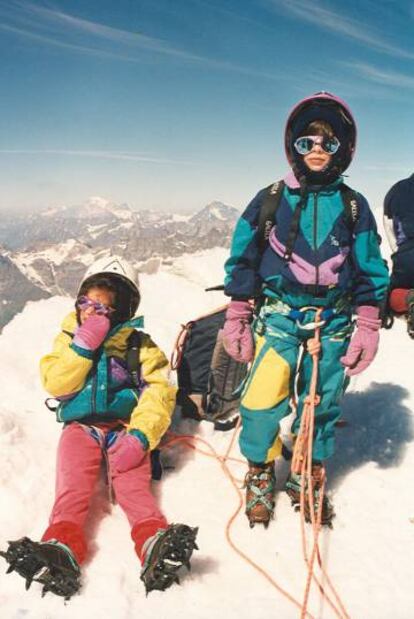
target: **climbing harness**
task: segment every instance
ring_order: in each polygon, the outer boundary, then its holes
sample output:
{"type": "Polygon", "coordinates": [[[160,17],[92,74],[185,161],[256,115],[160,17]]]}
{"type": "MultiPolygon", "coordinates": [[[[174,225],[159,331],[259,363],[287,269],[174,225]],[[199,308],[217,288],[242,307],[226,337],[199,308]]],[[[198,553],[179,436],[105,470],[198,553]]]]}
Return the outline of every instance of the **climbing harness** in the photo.
{"type": "Polygon", "coordinates": [[[310,305],[299,308],[294,308],[279,299],[271,299],[269,298],[261,307],[254,325],[254,330],[258,335],[262,335],[266,332],[272,333],[272,327],[266,324],[267,317],[273,314],[279,314],[292,320],[298,328],[307,331],[311,331],[324,326],[335,316],[347,310],[348,304],[346,299],[341,299],[335,303],[334,307],[322,307],[310,305]],[[316,315],[313,321],[307,321],[308,313],[313,311],[316,315]],[[315,319],[318,314],[318,321],[315,319]]]}

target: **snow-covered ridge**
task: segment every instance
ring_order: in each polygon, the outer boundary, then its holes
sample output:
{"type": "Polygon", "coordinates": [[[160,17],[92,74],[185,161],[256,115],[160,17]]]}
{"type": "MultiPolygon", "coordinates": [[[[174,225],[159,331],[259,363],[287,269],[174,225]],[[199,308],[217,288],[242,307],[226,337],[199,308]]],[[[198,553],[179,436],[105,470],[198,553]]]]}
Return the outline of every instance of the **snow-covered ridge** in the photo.
{"type": "Polygon", "coordinates": [[[239,211],[216,201],[192,216],[144,210],[132,211],[127,204],[118,205],[102,197],[94,196],[81,205],[51,209],[39,214],[23,218],[15,217],[4,218],[0,224],[0,241],[5,247],[0,252],[7,260],[0,261],[0,291],[7,302],[7,307],[0,307],[0,329],[29,300],[57,294],[74,294],[74,284],[94,259],[109,252],[122,256],[144,271],[154,272],[163,261],[174,259],[184,253],[192,253],[205,249],[228,246],[239,211]],[[27,286],[16,290],[11,273],[11,269],[17,269],[20,277],[27,281],[27,286]]]}
{"type": "Polygon", "coordinates": [[[103,213],[107,213],[114,216],[119,219],[128,220],[133,219],[133,213],[127,204],[119,205],[99,196],[92,196],[84,204],[79,207],[74,207],[74,213],[77,217],[86,218],[92,218],[100,215],[103,213]]]}
{"type": "Polygon", "coordinates": [[[55,265],[60,265],[70,260],[72,256],[82,253],[84,264],[89,264],[93,261],[94,255],[91,251],[87,252],[87,247],[81,244],[75,239],[69,239],[58,246],[50,246],[38,251],[17,252],[9,255],[13,256],[13,261],[23,270],[28,265],[32,264],[38,260],[44,260],[55,265]]]}

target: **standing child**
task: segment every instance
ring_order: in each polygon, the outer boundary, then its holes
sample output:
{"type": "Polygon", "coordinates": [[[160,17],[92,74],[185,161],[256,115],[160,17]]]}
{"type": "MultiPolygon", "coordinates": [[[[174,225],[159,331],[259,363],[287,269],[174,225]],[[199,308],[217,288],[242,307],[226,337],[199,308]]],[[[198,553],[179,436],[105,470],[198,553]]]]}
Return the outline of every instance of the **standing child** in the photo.
{"type": "Polygon", "coordinates": [[[384,225],[386,233],[392,252],[392,260],[391,291],[389,299],[389,304],[392,311],[407,318],[407,327],[409,336],[414,338],[414,173],[409,177],[399,181],[389,190],[384,201],[384,225]]]}
{"type": "MultiPolygon", "coordinates": [[[[224,328],[224,340],[227,351],[236,359],[252,363],[241,402],[242,428],[240,439],[241,451],[248,461],[246,480],[246,513],[252,527],[257,522],[268,524],[274,509],[274,460],[280,451],[279,422],[291,412],[292,397],[297,399],[297,415],[292,428],[293,435],[297,434],[306,396],[309,390],[312,361],[308,346],[313,344],[316,310],[323,309],[318,383],[317,390],[320,400],[315,412],[312,475],[316,506],[323,473],[323,462],[333,454],[335,424],[340,415],[339,403],[344,390],[344,366],[349,377],[363,371],[374,359],[378,345],[380,324],[379,307],[385,298],[388,282],[387,268],[380,254],[375,221],[365,198],[345,186],[341,176],[351,162],[356,145],[356,126],[350,110],[344,102],[329,93],[321,92],[303,100],[295,106],[288,119],[285,132],[285,150],[291,169],[282,184],[261,190],[248,206],[236,225],[229,258],[226,263],[225,293],[231,297],[224,328]],[[271,195],[282,188],[278,208],[273,214],[268,242],[263,251],[260,224],[262,207],[271,195]],[[251,326],[253,314],[252,298],[259,303],[261,310],[251,326]],[[353,312],[356,312],[356,331],[351,341],[353,312]]],[[[298,504],[301,479],[291,473],[286,488],[294,504],[298,504]]],[[[322,522],[329,525],[334,514],[331,504],[325,497],[322,508],[322,522]]],[[[305,512],[309,520],[309,505],[305,505],[305,512]]]]}
{"type": "Polygon", "coordinates": [[[177,571],[184,563],[188,568],[197,530],[181,524],[168,525],[151,492],[151,464],[150,451],[156,447],[169,426],[175,402],[175,388],[168,383],[168,360],[147,334],[135,331],[142,326],[142,318],[134,318],[140,298],[134,269],[119,257],[99,259],[87,272],[78,292],[74,311],[64,319],[61,331],[54,341],[53,352],[41,359],[41,371],[44,388],[59,401],[56,418],[64,424],[57,455],[56,494],[48,526],[40,542],[34,542],[26,537],[10,543],[7,552],[0,553],[10,564],[9,571],[15,570],[26,579],[26,587],[34,580],[43,584],[43,592],[50,591],[67,599],[80,588],[80,567],[87,557],[87,541],[84,527],[90,502],[102,463],[106,464],[109,483],[129,521],[136,552],[143,565],[141,576],[147,592],[156,589],[164,590],[177,580],[177,571]]]}

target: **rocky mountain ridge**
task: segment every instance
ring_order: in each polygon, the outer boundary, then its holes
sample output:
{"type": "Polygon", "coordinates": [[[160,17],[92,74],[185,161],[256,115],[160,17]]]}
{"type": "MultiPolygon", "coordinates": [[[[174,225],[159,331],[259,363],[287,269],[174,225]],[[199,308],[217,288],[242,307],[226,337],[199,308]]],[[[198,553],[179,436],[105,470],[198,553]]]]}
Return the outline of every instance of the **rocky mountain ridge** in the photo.
{"type": "Polygon", "coordinates": [[[110,254],[119,255],[131,262],[140,270],[148,273],[156,272],[160,264],[180,255],[218,246],[225,247],[229,245],[235,222],[240,214],[237,209],[217,201],[211,203],[193,215],[182,215],[146,210],[134,211],[126,204],[119,205],[99,197],[92,197],[82,205],[49,209],[34,214],[17,216],[13,214],[3,216],[0,223],[0,330],[18,312],[22,310],[26,302],[59,294],[75,295],[79,281],[88,266],[99,257],[110,254]]]}

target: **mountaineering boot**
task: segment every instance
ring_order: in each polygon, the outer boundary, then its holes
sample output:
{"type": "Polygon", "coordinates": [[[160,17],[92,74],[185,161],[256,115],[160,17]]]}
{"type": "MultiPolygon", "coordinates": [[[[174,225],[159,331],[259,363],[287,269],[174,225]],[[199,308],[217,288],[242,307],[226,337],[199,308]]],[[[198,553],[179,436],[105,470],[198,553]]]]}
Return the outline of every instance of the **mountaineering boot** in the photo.
{"type": "Polygon", "coordinates": [[[410,337],[414,339],[414,290],[409,290],[406,296],[408,309],[407,314],[407,330],[410,337]]]}
{"type": "MultiPolygon", "coordinates": [[[[285,485],[285,489],[291,500],[292,505],[296,512],[300,510],[301,475],[297,474],[291,472],[285,485]]],[[[312,464],[312,481],[315,517],[318,511],[320,490],[324,474],[324,469],[323,465],[319,463],[312,464]]],[[[332,521],[335,516],[333,505],[325,493],[323,499],[321,518],[321,524],[332,528],[332,521]]],[[[305,485],[305,496],[304,513],[306,522],[311,522],[311,512],[309,503],[308,490],[307,485],[305,485]]]]}
{"type": "Polygon", "coordinates": [[[43,584],[42,597],[49,591],[68,600],[80,589],[80,569],[68,547],[55,541],[41,542],[34,542],[26,536],[16,541],[10,542],[6,552],[0,551],[0,555],[10,564],[7,573],[15,571],[26,580],[26,590],[30,587],[33,581],[43,584]]]}
{"type": "Polygon", "coordinates": [[[161,529],[146,542],[143,548],[144,560],[143,566],[140,577],[144,583],[147,595],[151,590],[165,590],[175,582],[179,584],[178,572],[184,565],[189,571],[191,568],[190,563],[190,559],[194,549],[198,549],[195,539],[198,531],[198,527],[193,528],[183,524],[171,524],[165,529],[161,529]]]}
{"type": "Polygon", "coordinates": [[[249,468],[245,478],[244,485],[246,489],[246,508],[245,512],[249,521],[250,527],[253,528],[256,523],[262,523],[267,528],[270,520],[273,516],[275,504],[274,498],[275,488],[275,484],[274,463],[261,464],[257,464],[249,462],[249,468]]]}

